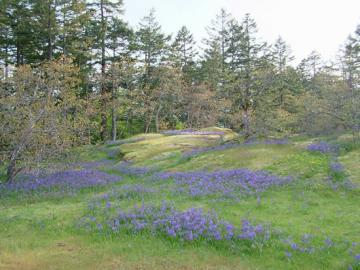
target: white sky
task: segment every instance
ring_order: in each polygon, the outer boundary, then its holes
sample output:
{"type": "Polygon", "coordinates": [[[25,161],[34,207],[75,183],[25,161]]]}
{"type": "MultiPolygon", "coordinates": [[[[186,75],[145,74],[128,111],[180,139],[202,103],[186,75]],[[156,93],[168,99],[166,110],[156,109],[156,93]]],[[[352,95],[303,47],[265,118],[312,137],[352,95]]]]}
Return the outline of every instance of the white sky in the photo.
{"type": "Polygon", "coordinates": [[[125,19],[133,26],[137,26],[142,17],[146,16],[153,7],[156,11],[156,17],[165,33],[176,33],[182,25],[186,25],[192,32],[199,45],[202,38],[206,37],[205,28],[223,7],[237,19],[241,20],[245,13],[250,13],[257,23],[260,37],[265,41],[273,43],[279,35],[289,44],[296,58],[296,62],[309,55],[312,50],[318,51],[325,60],[334,58],[338,50],[350,33],[354,32],[356,27],[360,22],[360,0],[124,0],[125,6],[125,19]]]}

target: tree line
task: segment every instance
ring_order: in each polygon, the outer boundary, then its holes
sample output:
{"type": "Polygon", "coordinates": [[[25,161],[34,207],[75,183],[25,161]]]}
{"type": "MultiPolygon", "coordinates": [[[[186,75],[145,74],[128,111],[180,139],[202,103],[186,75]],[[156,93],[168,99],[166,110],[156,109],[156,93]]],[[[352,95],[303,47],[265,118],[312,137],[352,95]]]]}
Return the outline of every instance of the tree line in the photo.
{"type": "Polygon", "coordinates": [[[134,28],[123,20],[123,1],[97,0],[1,0],[0,5],[0,85],[1,153],[8,166],[8,175],[10,179],[17,173],[16,162],[31,163],[67,148],[83,144],[117,139],[141,132],[158,132],[163,129],[185,128],[196,128],[214,125],[231,128],[246,138],[258,136],[282,136],[294,133],[329,133],[335,130],[350,131],[355,139],[359,137],[360,125],[360,25],[349,37],[333,63],[324,64],[319,54],[314,51],[295,67],[291,49],[280,36],[273,44],[261,40],[258,35],[256,23],[249,14],[238,20],[223,8],[206,29],[208,34],[204,40],[197,43],[189,29],[185,25],[173,36],[164,33],[152,9],[134,28]]]}

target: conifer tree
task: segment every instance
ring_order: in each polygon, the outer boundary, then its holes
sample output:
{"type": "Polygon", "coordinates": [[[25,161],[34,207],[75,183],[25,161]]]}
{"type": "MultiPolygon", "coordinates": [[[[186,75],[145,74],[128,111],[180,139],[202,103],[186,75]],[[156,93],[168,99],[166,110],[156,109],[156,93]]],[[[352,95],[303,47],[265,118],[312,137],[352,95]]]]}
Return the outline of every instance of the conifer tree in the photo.
{"type": "Polygon", "coordinates": [[[291,81],[289,77],[291,72],[289,69],[289,64],[295,59],[292,55],[289,47],[283,39],[280,36],[276,41],[272,49],[272,61],[275,67],[274,82],[274,87],[277,93],[278,99],[278,103],[280,107],[283,107],[285,103],[285,96],[293,86],[289,85],[288,82],[291,81]]]}
{"type": "Polygon", "coordinates": [[[180,30],[178,32],[172,45],[173,50],[174,48],[174,53],[179,62],[179,63],[182,69],[183,68],[193,62],[195,57],[197,53],[194,48],[196,44],[192,35],[186,26],[182,26],[180,30]]]}
{"type": "Polygon", "coordinates": [[[110,1],[112,0],[94,0],[89,3],[88,6],[93,17],[93,32],[96,36],[94,44],[94,48],[96,51],[96,59],[95,63],[100,64],[100,88],[102,108],[101,111],[101,124],[100,122],[101,129],[100,136],[103,141],[108,137],[107,126],[107,100],[108,90],[105,83],[106,79],[106,69],[108,60],[107,53],[107,44],[108,30],[111,22],[114,17],[119,17],[123,12],[123,0],[110,1]]]}
{"type": "Polygon", "coordinates": [[[169,53],[169,47],[168,43],[171,37],[163,33],[160,24],[156,20],[155,15],[155,11],[153,8],[148,15],[141,20],[138,31],[136,33],[137,40],[136,43],[136,50],[138,54],[140,62],[144,68],[144,73],[143,82],[146,84],[151,84],[151,80],[152,72],[157,66],[164,62],[169,53]]]}
{"type": "Polygon", "coordinates": [[[233,101],[233,106],[234,110],[241,110],[242,114],[242,127],[246,138],[252,134],[251,126],[252,122],[251,116],[257,104],[256,101],[257,97],[264,91],[264,78],[269,62],[266,43],[258,41],[256,34],[257,34],[257,27],[255,22],[248,13],[240,25],[234,23],[232,28],[231,41],[229,49],[231,53],[231,59],[230,66],[233,74],[232,85],[232,93],[231,98],[233,101]]]}
{"type": "Polygon", "coordinates": [[[353,134],[354,139],[360,139],[360,24],[356,30],[354,34],[349,37],[345,45],[345,49],[343,53],[343,64],[342,62],[344,78],[347,86],[348,92],[347,98],[348,102],[348,115],[347,119],[348,125],[351,129],[353,134]]]}

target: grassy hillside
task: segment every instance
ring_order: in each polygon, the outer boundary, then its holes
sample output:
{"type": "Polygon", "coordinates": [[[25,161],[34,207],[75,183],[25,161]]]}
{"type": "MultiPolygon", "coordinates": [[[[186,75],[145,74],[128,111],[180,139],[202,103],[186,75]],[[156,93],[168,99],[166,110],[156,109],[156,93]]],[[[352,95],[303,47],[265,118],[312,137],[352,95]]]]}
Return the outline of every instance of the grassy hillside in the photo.
{"type": "MultiPolygon", "coordinates": [[[[51,177],[66,178],[72,181],[83,181],[82,176],[88,179],[80,186],[74,186],[71,181],[67,186],[38,186],[25,189],[19,186],[16,190],[0,189],[0,269],[351,269],[360,269],[360,209],[359,205],[360,191],[356,183],[360,185],[360,149],[344,138],[321,138],[342,146],[334,151],[308,150],[308,146],[319,139],[294,137],[288,140],[268,140],[239,143],[236,134],[228,130],[212,128],[195,132],[138,135],[129,139],[101,146],[83,148],[62,164],[53,164],[60,171],[68,170],[72,172],[51,177]],[[199,225],[194,220],[211,218],[206,211],[215,211],[218,218],[231,224],[234,228],[234,236],[224,235],[219,240],[208,231],[197,238],[193,235],[183,234],[186,226],[195,227],[199,225]],[[157,207],[165,203],[173,207],[171,220],[183,228],[174,237],[163,227],[150,226],[149,219],[159,214],[163,220],[167,218],[157,207]],[[87,181],[93,176],[97,179],[90,185],[87,181]],[[121,226],[114,223],[121,216],[121,226]],[[201,207],[203,215],[196,212],[201,207]],[[95,182],[109,178],[107,182],[95,182]],[[190,214],[186,210],[195,208],[190,214]]],[[[219,222],[217,227],[228,230],[224,223],[219,222]]]]}

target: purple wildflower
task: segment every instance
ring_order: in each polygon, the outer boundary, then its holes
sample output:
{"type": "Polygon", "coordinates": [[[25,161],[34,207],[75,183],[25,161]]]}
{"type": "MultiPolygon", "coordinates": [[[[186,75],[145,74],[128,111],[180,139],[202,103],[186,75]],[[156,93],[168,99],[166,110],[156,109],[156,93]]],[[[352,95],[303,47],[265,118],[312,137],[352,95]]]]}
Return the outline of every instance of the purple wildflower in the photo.
{"type": "Polygon", "coordinates": [[[154,175],[153,178],[161,180],[174,179],[178,192],[185,192],[194,197],[213,195],[216,195],[231,198],[243,195],[256,195],[274,186],[280,186],[289,183],[293,179],[290,177],[279,177],[271,174],[265,171],[251,171],[247,169],[235,169],[233,170],[224,170],[212,172],[199,171],[189,172],[177,172],[173,173],[169,172],[162,172],[154,175]]]}
{"type": "Polygon", "coordinates": [[[296,243],[292,243],[291,246],[291,247],[293,250],[297,250],[299,248],[297,244],[296,243]]]}
{"type": "Polygon", "coordinates": [[[330,165],[330,169],[334,172],[338,173],[343,171],[344,169],[342,164],[338,162],[332,162],[330,165]]]}
{"type": "Polygon", "coordinates": [[[238,237],[241,239],[254,240],[258,236],[263,236],[264,232],[263,226],[261,225],[255,225],[251,224],[249,220],[244,220],[243,219],[242,224],[241,232],[238,237]]]}
{"type": "Polygon", "coordinates": [[[102,186],[117,182],[121,180],[121,177],[112,175],[102,172],[94,170],[70,170],[53,173],[46,175],[40,178],[34,176],[22,181],[18,181],[4,184],[0,188],[4,188],[8,190],[24,192],[43,191],[61,190],[64,191],[78,190],[84,188],[99,186],[102,186]]]}
{"type": "Polygon", "coordinates": [[[248,220],[244,220],[241,228],[236,228],[228,222],[220,220],[214,211],[205,212],[204,210],[197,208],[193,208],[183,211],[177,211],[172,207],[164,203],[160,207],[148,206],[144,205],[136,206],[132,209],[128,211],[119,210],[118,213],[111,217],[108,212],[105,216],[105,220],[103,224],[88,216],[88,223],[85,222],[86,218],[82,218],[83,227],[91,227],[91,223],[97,230],[101,230],[108,228],[109,231],[116,232],[123,228],[135,232],[147,230],[157,234],[162,234],[174,238],[174,237],[186,241],[192,241],[201,239],[208,240],[235,240],[238,238],[253,241],[265,235],[264,230],[262,225],[253,225],[248,220]]]}
{"type": "Polygon", "coordinates": [[[313,237],[311,234],[306,233],[302,236],[301,240],[302,242],[308,244],[313,237]]]}
{"type": "Polygon", "coordinates": [[[103,229],[103,225],[101,223],[97,223],[97,225],[96,226],[99,231],[103,229]]]}
{"type": "Polygon", "coordinates": [[[106,209],[107,209],[111,208],[111,204],[108,200],[106,203],[106,209]]]}
{"type": "Polygon", "coordinates": [[[317,143],[313,143],[309,145],[308,145],[307,149],[308,151],[317,152],[324,153],[322,154],[328,153],[332,153],[336,151],[336,147],[335,146],[323,141],[321,141],[317,143]]]}
{"type": "Polygon", "coordinates": [[[334,246],[334,242],[329,238],[327,237],[324,242],[325,242],[326,246],[329,247],[334,246]]]}

